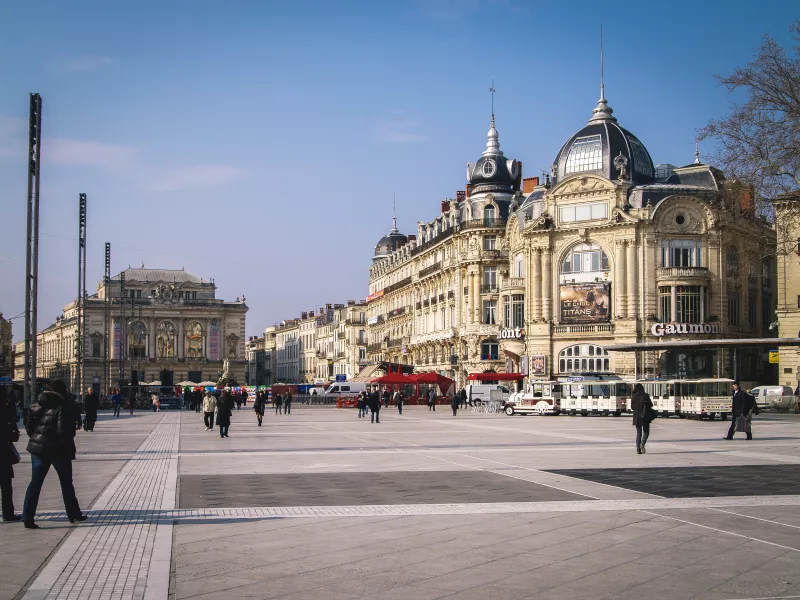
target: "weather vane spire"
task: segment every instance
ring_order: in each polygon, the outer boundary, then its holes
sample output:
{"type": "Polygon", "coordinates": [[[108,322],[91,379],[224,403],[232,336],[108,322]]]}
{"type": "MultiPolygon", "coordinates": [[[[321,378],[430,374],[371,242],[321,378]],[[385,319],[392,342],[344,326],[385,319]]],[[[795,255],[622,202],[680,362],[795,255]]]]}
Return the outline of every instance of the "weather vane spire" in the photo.
{"type": "Polygon", "coordinates": [[[396,194],[397,193],[393,192],[393,230],[397,231],[397,226],[396,207],[396,194]]]}
{"type": "Polygon", "coordinates": [[[695,152],[695,157],[694,164],[699,164],[701,163],[700,158],[699,147],[699,143],[696,139],[695,147],[696,145],[695,152]]]}
{"type": "Polygon", "coordinates": [[[494,79],[492,79],[492,83],[490,89],[489,87],[489,91],[491,95],[491,113],[492,119],[494,122],[494,95],[496,91],[494,87],[494,79]]]}
{"type": "Polygon", "coordinates": [[[601,23],[600,28],[600,49],[601,71],[601,99],[605,99],[604,90],[604,59],[603,36],[603,27],[601,23]]]}

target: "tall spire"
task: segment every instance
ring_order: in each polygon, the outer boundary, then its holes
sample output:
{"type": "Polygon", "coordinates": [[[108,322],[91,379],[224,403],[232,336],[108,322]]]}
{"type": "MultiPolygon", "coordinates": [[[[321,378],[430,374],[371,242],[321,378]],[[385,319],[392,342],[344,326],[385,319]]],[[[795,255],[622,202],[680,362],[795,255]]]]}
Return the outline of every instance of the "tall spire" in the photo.
{"type": "Polygon", "coordinates": [[[699,147],[699,143],[700,142],[696,141],[695,157],[694,164],[701,164],[700,158],[699,147]]]}
{"type": "Polygon", "coordinates": [[[397,227],[396,206],[396,195],[393,191],[393,227],[392,232],[397,232],[399,231],[397,227]]]}
{"type": "Polygon", "coordinates": [[[604,88],[604,61],[603,32],[601,23],[600,34],[600,55],[601,71],[600,98],[596,106],[592,112],[592,117],[589,119],[589,123],[607,121],[605,120],[616,122],[617,120],[613,115],[613,109],[609,107],[605,97],[604,88]]]}
{"type": "Polygon", "coordinates": [[[493,99],[496,91],[494,87],[494,80],[492,80],[492,84],[489,90],[492,98],[491,105],[491,122],[490,129],[487,135],[487,141],[486,148],[482,155],[487,156],[491,155],[496,156],[503,156],[503,153],[500,149],[499,140],[499,136],[496,128],[495,119],[493,99]]]}

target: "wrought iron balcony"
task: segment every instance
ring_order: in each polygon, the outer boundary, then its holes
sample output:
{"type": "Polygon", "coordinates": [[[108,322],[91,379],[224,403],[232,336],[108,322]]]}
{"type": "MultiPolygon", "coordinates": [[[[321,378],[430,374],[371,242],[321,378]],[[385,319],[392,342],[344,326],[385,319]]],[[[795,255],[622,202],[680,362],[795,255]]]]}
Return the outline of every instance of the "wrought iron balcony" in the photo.
{"type": "Polygon", "coordinates": [[[495,284],[482,284],[481,287],[481,294],[495,294],[499,292],[498,286],[495,284]]]}
{"type": "Polygon", "coordinates": [[[501,287],[502,290],[510,290],[519,289],[524,290],[525,286],[525,277],[508,277],[503,280],[501,287]]]}
{"type": "Polygon", "coordinates": [[[420,270],[419,273],[419,278],[423,278],[428,276],[441,270],[441,262],[438,262],[420,270]]]}
{"type": "Polygon", "coordinates": [[[480,228],[505,228],[507,220],[499,218],[490,219],[476,219],[464,222],[459,225],[461,230],[475,229],[480,228]]]}

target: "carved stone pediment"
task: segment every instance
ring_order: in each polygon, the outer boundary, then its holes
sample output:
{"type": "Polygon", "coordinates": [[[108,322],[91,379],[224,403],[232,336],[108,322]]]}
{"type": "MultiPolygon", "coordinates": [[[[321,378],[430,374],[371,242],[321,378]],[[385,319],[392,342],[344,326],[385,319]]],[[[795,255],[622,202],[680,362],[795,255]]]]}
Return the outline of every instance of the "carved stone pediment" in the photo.
{"type": "Polygon", "coordinates": [[[549,196],[578,195],[598,195],[605,192],[609,192],[613,191],[613,184],[607,180],[599,177],[591,176],[580,176],[566,180],[558,185],[550,191],[549,196]]]}
{"type": "Polygon", "coordinates": [[[712,227],[715,220],[713,213],[710,208],[695,199],[676,197],[668,197],[659,204],[653,215],[656,232],[672,234],[700,234],[705,233],[712,227]]]}

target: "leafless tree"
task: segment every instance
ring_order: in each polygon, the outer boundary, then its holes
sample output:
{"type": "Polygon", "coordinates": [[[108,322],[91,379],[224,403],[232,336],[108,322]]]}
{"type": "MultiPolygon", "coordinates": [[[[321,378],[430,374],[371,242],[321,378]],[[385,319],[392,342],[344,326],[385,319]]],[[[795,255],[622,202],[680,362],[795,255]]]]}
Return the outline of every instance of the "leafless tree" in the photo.
{"type": "Polygon", "coordinates": [[[771,214],[769,198],[800,189],[800,18],[789,27],[796,45],[788,52],[769,35],[765,35],[753,61],[727,76],[718,76],[718,81],[732,93],[744,93],[747,101],[732,105],[730,114],[720,119],[711,121],[700,132],[700,139],[713,139],[717,144],[717,152],[712,158],[728,178],[747,183],[754,192],[755,210],[760,214],[771,214]]]}

